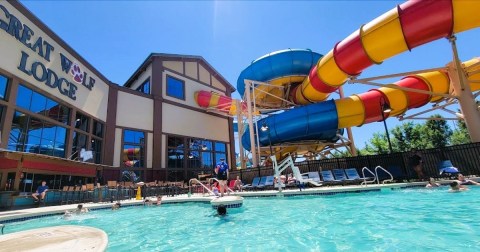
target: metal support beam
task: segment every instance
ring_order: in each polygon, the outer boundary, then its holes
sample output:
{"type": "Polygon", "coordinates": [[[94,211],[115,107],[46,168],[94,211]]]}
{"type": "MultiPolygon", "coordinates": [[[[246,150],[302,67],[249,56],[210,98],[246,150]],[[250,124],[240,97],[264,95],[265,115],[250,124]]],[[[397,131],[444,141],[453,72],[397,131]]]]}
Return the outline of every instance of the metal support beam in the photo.
{"type": "Polygon", "coordinates": [[[255,139],[254,134],[254,130],[252,114],[253,114],[251,98],[250,86],[250,82],[246,81],[245,82],[245,93],[247,105],[247,117],[249,128],[250,141],[252,157],[253,166],[258,168],[258,161],[257,157],[255,139]]]}
{"type": "Polygon", "coordinates": [[[456,95],[459,97],[458,100],[462,113],[464,116],[464,120],[472,142],[480,142],[480,130],[478,130],[480,127],[480,114],[478,110],[478,106],[474,98],[464,71],[458,56],[456,45],[456,37],[452,35],[449,39],[451,44],[453,55],[453,61],[448,64],[448,74],[451,80],[451,85],[456,95]]]}

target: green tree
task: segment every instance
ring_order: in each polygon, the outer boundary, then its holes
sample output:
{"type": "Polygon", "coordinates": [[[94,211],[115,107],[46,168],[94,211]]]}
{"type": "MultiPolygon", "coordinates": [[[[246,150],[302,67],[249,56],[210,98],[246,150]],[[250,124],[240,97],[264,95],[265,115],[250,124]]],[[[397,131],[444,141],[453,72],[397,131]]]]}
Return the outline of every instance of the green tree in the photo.
{"type": "Polygon", "coordinates": [[[460,120],[455,123],[457,127],[457,129],[453,131],[453,133],[451,137],[451,144],[454,145],[469,143],[471,142],[467,128],[465,122],[462,120],[460,120]]]}
{"type": "Polygon", "coordinates": [[[405,122],[400,125],[393,128],[391,134],[392,132],[392,143],[394,151],[399,152],[408,151],[414,149],[422,149],[426,147],[427,143],[424,138],[425,126],[422,124],[415,124],[412,122],[405,122]]]}
{"type": "MultiPolygon", "coordinates": [[[[432,148],[436,148],[443,147],[447,146],[450,142],[450,138],[453,133],[450,127],[445,120],[441,119],[439,120],[429,120],[425,123],[426,137],[430,141],[427,147],[432,148]]],[[[444,118],[440,115],[436,113],[429,118],[444,118]]]]}

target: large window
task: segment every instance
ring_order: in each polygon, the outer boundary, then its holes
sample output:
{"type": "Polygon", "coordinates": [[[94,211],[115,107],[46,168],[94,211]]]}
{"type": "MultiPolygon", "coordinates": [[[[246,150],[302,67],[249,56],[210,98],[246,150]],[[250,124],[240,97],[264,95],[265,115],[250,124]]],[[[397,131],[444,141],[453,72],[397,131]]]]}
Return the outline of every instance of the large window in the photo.
{"type": "Polygon", "coordinates": [[[18,91],[16,105],[21,108],[28,110],[38,115],[45,116],[62,123],[66,125],[68,124],[70,111],[68,107],[62,105],[57,102],[46,97],[41,94],[30,89],[20,84],[18,91]]]}
{"type": "Polygon", "coordinates": [[[180,80],[170,76],[167,76],[166,90],[167,96],[170,96],[178,99],[185,100],[185,85],[184,81],[180,80]]]}
{"type": "Polygon", "coordinates": [[[66,128],[53,124],[49,122],[23,113],[16,110],[14,116],[12,123],[12,127],[9,138],[8,149],[18,151],[29,152],[61,157],[65,157],[65,150],[66,128]]]}
{"type": "Polygon", "coordinates": [[[122,160],[123,164],[127,167],[144,167],[145,153],[145,133],[140,131],[124,130],[124,143],[123,147],[122,160]]]}
{"type": "Polygon", "coordinates": [[[7,89],[8,83],[8,78],[2,75],[0,75],[0,100],[5,100],[6,98],[7,89]]]}
{"type": "Polygon", "coordinates": [[[89,162],[101,163],[102,157],[104,126],[102,122],[97,121],[85,114],[77,112],[74,117],[73,125],[70,125],[70,116],[71,112],[70,108],[31,89],[23,85],[19,85],[16,103],[17,109],[15,112],[12,124],[12,129],[9,137],[8,148],[12,150],[44,154],[89,162]],[[72,131],[71,148],[70,156],[66,156],[67,150],[65,147],[68,129],[72,131]]]}
{"type": "Polygon", "coordinates": [[[150,94],[150,79],[147,79],[145,82],[136,89],[138,91],[146,94],[150,94]]]}
{"type": "Polygon", "coordinates": [[[183,168],[189,170],[202,170],[210,173],[216,164],[215,160],[220,160],[221,157],[226,158],[226,143],[216,142],[204,139],[174,136],[168,136],[168,168],[183,168]]]}

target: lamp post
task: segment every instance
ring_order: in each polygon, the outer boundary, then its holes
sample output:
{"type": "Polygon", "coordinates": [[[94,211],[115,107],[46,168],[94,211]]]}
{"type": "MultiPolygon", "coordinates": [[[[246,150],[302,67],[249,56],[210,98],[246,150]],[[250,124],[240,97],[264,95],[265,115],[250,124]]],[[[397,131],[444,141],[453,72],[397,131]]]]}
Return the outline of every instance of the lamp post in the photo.
{"type": "Polygon", "coordinates": [[[386,102],[384,97],[382,96],[380,99],[380,107],[382,118],[384,125],[387,139],[389,147],[389,152],[390,154],[393,153],[392,147],[391,143],[387,126],[386,122],[385,113],[390,113],[392,110],[389,104],[386,102]]]}
{"type": "Polygon", "coordinates": [[[265,132],[266,131],[267,131],[269,143],[270,152],[270,156],[273,155],[273,152],[271,143],[270,130],[267,124],[265,123],[267,122],[263,122],[262,124],[261,131],[265,132]]]}

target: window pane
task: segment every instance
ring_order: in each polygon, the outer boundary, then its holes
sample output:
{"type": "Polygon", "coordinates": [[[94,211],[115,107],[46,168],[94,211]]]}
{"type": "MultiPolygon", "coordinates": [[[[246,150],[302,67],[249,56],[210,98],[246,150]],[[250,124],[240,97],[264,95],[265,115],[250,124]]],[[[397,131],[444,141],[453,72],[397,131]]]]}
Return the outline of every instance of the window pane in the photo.
{"type": "Polygon", "coordinates": [[[45,111],[45,116],[58,121],[59,113],[59,104],[56,102],[52,100],[47,98],[46,106],[45,111]]]}
{"type": "Polygon", "coordinates": [[[182,149],[168,149],[168,167],[171,168],[183,168],[184,166],[184,150],[182,149]]]}
{"type": "Polygon", "coordinates": [[[182,147],[183,149],[183,143],[184,139],[180,137],[170,136],[168,138],[168,147],[176,147],[174,148],[182,147]]]}
{"type": "Polygon", "coordinates": [[[143,147],[142,146],[134,145],[124,145],[123,152],[123,162],[125,166],[130,167],[143,167],[144,153],[143,147]]]}
{"type": "Polygon", "coordinates": [[[30,89],[29,89],[22,85],[19,85],[18,91],[17,94],[16,105],[22,108],[29,110],[30,108],[30,104],[33,91],[30,89]]]}
{"type": "Polygon", "coordinates": [[[99,121],[94,121],[93,130],[93,134],[98,137],[103,138],[103,123],[97,122],[99,121]]]}
{"type": "Polygon", "coordinates": [[[216,163],[220,162],[221,157],[222,158],[225,159],[225,160],[228,164],[228,162],[226,158],[226,154],[224,153],[216,153],[215,157],[216,159],[216,163]]]}
{"type": "Polygon", "coordinates": [[[40,153],[41,148],[40,143],[41,143],[41,139],[40,137],[32,136],[28,135],[26,140],[25,147],[25,152],[38,153],[40,153]]]}
{"type": "Polygon", "coordinates": [[[144,143],[144,132],[135,131],[129,130],[124,130],[124,142],[127,143],[133,143],[137,144],[144,143]]]}
{"type": "Polygon", "coordinates": [[[204,170],[209,170],[213,168],[214,168],[213,157],[213,153],[211,152],[202,152],[202,161],[201,168],[206,169],[204,170]]]}
{"type": "Polygon", "coordinates": [[[0,99],[5,100],[6,96],[7,86],[8,82],[8,78],[2,75],[0,75],[0,99]]]}
{"type": "Polygon", "coordinates": [[[102,141],[97,139],[92,139],[92,143],[91,147],[93,154],[95,164],[96,163],[101,163],[101,157],[102,141]]]}
{"type": "Polygon", "coordinates": [[[66,128],[58,126],[56,126],[56,131],[54,143],[54,151],[53,156],[64,157],[65,157],[65,144],[66,140],[67,132],[66,128]]]}
{"type": "Polygon", "coordinates": [[[87,136],[84,134],[79,133],[74,131],[73,136],[72,154],[71,159],[74,159],[79,158],[79,155],[82,148],[85,149],[86,149],[87,143],[87,136]]]}
{"type": "Polygon", "coordinates": [[[28,135],[31,136],[41,137],[42,136],[42,132],[43,124],[41,120],[31,117],[28,126],[28,135]]]}
{"type": "Polygon", "coordinates": [[[46,97],[36,92],[33,92],[32,99],[30,107],[30,110],[35,113],[42,115],[45,115],[45,111],[47,99],[46,97]]]}
{"type": "Polygon", "coordinates": [[[56,127],[54,124],[47,122],[43,122],[44,128],[43,126],[42,139],[46,140],[51,141],[52,144],[55,141],[56,127]]]}
{"type": "Polygon", "coordinates": [[[61,105],[59,105],[59,114],[58,121],[66,125],[70,124],[69,123],[70,109],[68,107],[61,105]]]}
{"type": "Polygon", "coordinates": [[[143,84],[139,86],[136,90],[146,94],[150,94],[150,80],[146,80],[143,84]]]}
{"type": "Polygon", "coordinates": [[[172,97],[184,100],[185,99],[184,90],[184,82],[175,78],[171,77],[172,76],[167,76],[167,88],[166,86],[167,95],[172,97]]]}
{"type": "Polygon", "coordinates": [[[215,151],[220,152],[226,152],[226,144],[224,143],[216,142],[215,145],[215,151]]]}
{"type": "Polygon", "coordinates": [[[89,118],[86,116],[80,113],[77,113],[76,115],[75,128],[80,129],[86,132],[88,132],[89,128],[89,118]]]}

